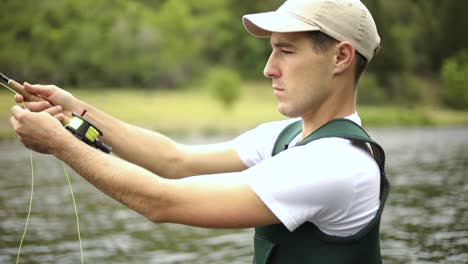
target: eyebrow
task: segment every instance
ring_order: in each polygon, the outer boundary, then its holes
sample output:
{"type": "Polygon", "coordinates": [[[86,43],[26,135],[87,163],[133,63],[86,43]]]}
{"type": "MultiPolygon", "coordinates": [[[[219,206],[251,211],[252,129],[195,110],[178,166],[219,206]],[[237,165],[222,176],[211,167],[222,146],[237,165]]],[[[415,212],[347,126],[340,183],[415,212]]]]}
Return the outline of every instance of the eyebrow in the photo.
{"type": "Polygon", "coordinates": [[[271,41],[270,44],[272,47],[281,48],[290,48],[295,49],[296,47],[296,46],[289,42],[284,41],[280,40],[276,42],[272,43],[271,41]]]}

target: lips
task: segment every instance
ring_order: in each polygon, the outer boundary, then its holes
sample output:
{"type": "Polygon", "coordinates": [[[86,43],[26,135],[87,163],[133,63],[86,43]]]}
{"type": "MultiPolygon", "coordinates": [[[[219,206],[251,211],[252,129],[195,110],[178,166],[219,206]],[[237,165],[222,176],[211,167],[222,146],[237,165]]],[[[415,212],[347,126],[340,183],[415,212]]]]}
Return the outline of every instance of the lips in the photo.
{"type": "Polygon", "coordinates": [[[281,88],[281,86],[274,83],[273,82],[272,88],[273,86],[274,91],[283,91],[286,89],[281,88]]]}
{"type": "Polygon", "coordinates": [[[278,96],[284,94],[285,90],[281,88],[275,87],[273,87],[274,91],[274,95],[278,96]]]}

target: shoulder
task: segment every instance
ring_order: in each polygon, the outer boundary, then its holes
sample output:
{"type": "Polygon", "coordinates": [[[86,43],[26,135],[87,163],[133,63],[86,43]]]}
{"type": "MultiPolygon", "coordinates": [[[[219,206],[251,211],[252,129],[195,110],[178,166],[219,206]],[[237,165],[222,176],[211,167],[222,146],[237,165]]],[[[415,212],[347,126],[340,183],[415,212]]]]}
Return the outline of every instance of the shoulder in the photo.
{"type": "MultiPolygon", "coordinates": [[[[380,172],[377,164],[370,152],[366,144],[357,144],[353,141],[336,137],[328,137],[315,140],[304,145],[293,146],[273,157],[270,156],[262,160],[255,166],[246,171],[246,179],[248,184],[288,229],[292,231],[305,222],[312,222],[321,230],[329,235],[345,236],[354,234],[360,230],[373,218],[378,207],[379,201],[380,172]]],[[[279,133],[288,125],[297,120],[289,120],[288,124],[284,123],[277,129],[274,137],[270,143],[269,154],[279,133]]],[[[359,124],[360,119],[347,118],[359,124]]]]}
{"type": "MultiPolygon", "coordinates": [[[[277,166],[275,170],[282,166],[286,167],[304,181],[309,181],[313,184],[328,185],[334,189],[346,188],[353,189],[362,183],[367,182],[372,185],[378,179],[380,174],[378,165],[370,152],[366,149],[355,145],[352,141],[345,139],[332,137],[315,140],[305,145],[293,147],[280,153],[272,159],[273,166],[277,166]]],[[[333,201],[337,201],[337,197],[331,197],[333,201]]]]}
{"type": "Polygon", "coordinates": [[[305,145],[293,147],[273,157],[266,159],[246,172],[247,182],[255,192],[275,214],[288,229],[292,231],[306,221],[312,222],[327,234],[340,235],[348,235],[355,232],[361,228],[371,219],[378,205],[379,181],[379,169],[373,157],[366,151],[353,145],[351,141],[339,138],[323,138],[305,145]]]}

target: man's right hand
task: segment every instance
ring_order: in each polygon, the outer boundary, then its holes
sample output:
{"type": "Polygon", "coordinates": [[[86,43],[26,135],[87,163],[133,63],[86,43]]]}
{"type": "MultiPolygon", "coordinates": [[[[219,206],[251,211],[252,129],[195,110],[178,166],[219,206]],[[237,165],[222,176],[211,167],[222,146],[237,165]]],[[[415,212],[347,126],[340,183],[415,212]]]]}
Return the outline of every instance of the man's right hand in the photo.
{"type": "Polygon", "coordinates": [[[70,93],[54,85],[42,85],[38,84],[32,85],[26,82],[25,82],[23,86],[27,92],[37,95],[43,98],[46,101],[38,102],[25,102],[23,96],[17,94],[15,97],[15,101],[18,103],[25,103],[28,109],[33,112],[40,112],[48,109],[54,106],[60,105],[62,108],[62,113],[54,115],[57,119],[63,123],[67,119],[72,117],[71,113],[74,112],[79,114],[83,110],[79,103],[79,101],[70,93]]]}

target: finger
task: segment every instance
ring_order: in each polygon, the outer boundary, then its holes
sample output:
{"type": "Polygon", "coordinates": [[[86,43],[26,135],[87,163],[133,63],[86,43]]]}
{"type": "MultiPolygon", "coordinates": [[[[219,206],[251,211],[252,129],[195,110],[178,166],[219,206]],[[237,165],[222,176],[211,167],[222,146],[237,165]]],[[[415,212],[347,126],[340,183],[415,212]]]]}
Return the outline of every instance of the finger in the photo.
{"type": "Polygon", "coordinates": [[[56,105],[58,106],[54,106],[46,109],[44,111],[48,113],[52,116],[54,116],[62,112],[62,107],[60,105],[56,105]]]}
{"type": "Polygon", "coordinates": [[[23,103],[24,101],[24,97],[22,95],[18,94],[17,93],[14,97],[16,103],[23,103]]]}
{"type": "Polygon", "coordinates": [[[43,111],[47,109],[52,107],[52,103],[51,105],[48,101],[43,101],[39,102],[30,102],[26,103],[26,107],[33,112],[38,112],[43,111]]]}
{"type": "Polygon", "coordinates": [[[18,131],[20,124],[19,126],[19,122],[18,122],[15,117],[11,116],[10,119],[10,123],[15,132],[15,134],[17,138],[17,139],[21,141],[22,139],[20,135],[18,134],[17,129],[18,131]]]}
{"type": "Polygon", "coordinates": [[[65,121],[65,115],[62,113],[58,113],[54,115],[54,119],[55,118],[61,122],[63,125],[65,121]]]}
{"type": "Polygon", "coordinates": [[[35,94],[39,95],[43,97],[49,97],[54,91],[56,87],[52,85],[44,85],[36,84],[32,85],[27,82],[24,82],[23,87],[24,85],[25,90],[33,94],[35,94]]]}
{"type": "Polygon", "coordinates": [[[19,124],[15,117],[13,116],[11,116],[10,119],[10,123],[15,131],[16,131],[17,127],[18,129],[19,124]]]}
{"type": "Polygon", "coordinates": [[[20,106],[16,105],[11,108],[11,112],[14,118],[17,120],[23,115],[26,110],[22,109],[20,106]]]}

